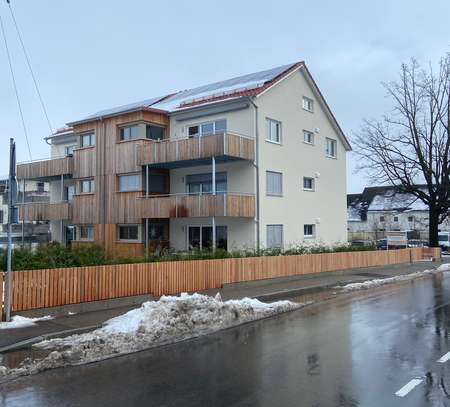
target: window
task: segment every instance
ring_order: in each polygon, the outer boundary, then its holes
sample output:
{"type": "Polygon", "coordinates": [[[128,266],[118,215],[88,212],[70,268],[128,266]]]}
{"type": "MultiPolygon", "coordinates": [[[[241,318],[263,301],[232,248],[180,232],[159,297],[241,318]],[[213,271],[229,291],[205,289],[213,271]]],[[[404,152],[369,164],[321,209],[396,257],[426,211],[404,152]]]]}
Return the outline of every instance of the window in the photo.
{"type": "Polygon", "coordinates": [[[81,193],[94,193],[95,191],[95,183],[94,179],[88,179],[86,180],[82,180],[80,184],[81,193]]]}
{"type": "Polygon", "coordinates": [[[384,222],[385,221],[385,217],[384,216],[380,216],[380,222],[384,222]]]}
{"type": "Polygon", "coordinates": [[[266,141],[269,141],[275,143],[281,144],[281,122],[274,120],[270,119],[266,119],[266,141]]]}
{"type": "Polygon", "coordinates": [[[119,179],[119,191],[121,192],[134,191],[138,191],[142,189],[141,175],[139,174],[131,174],[129,175],[122,175],[118,177],[119,179]]]}
{"type": "Polygon", "coordinates": [[[93,226],[89,225],[90,226],[79,226],[78,229],[78,240],[87,240],[91,241],[94,240],[94,230],[93,226]]]}
{"type": "MultiPolygon", "coordinates": [[[[188,246],[189,250],[205,250],[211,249],[213,245],[212,226],[189,226],[188,231],[188,246]]],[[[216,248],[220,249],[227,250],[227,226],[216,226],[216,248]]]]}
{"type": "MultiPolygon", "coordinates": [[[[212,194],[212,173],[208,173],[204,174],[186,175],[186,192],[193,194],[212,194]]],[[[225,193],[227,190],[227,172],[217,172],[216,175],[216,193],[225,193]]]]}
{"type": "Polygon", "coordinates": [[[314,101],[313,100],[309,98],[304,96],[302,100],[302,105],[303,109],[304,109],[310,112],[313,112],[314,105],[314,101]]]}
{"type": "Polygon", "coordinates": [[[3,224],[4,220],[4,214],[3,210],[0,210],[0,224],[3,224]]]}
{"type": "Polygon", "coordinates": [[[168,180],[166,175],[164,174],[149,174],[149,178],[148,191],[149,194],[163,194],[168,193],[167,182],[168,180]]]}
{"type": "Polygon", "coordinates": [[[201,123],[202,124],[193,125],[188,127],[188,137],[191,138],[198,137],[215,134],[222,134],[226,132],[227,128],[227,124],[226,119],[221,119],[216,121],[201,123]]]}
{"type": "Polygon", "coordinates": [[[308,177],[303,177],[303,189],[309,191],[314,191],[315,184],[314,180],[315,182],[314,178],[308,177]]]}
{"type": "Polygon", "coordinates": [[[393,220],[394,222],[398,222],[398,216],[394,216],[393,220]]]}
{"type": "Polygon", "coordinates": [[[93,133],[89,133],[81,135],[81,147],[85,147],[94,146],[95,144],[95,134],[93,133]]]}
{"type": "Polygon", "coordinates": [[[153,125],[146,124],[146,138],[149,139],[156,140],[160,140],[164,139],[165,131],[164,127],[153,125]]]}
{"type": "Polygon", "coordinates": [[[282,196],[283,191],[282,190],[282,173],[274,172],[270,171],[266,171],[266,193],[267,195],[278,196],[282,196]]]}
{"type": "Polygon", "coordinates": [[[132,125],[123,127],[120,128],[120,139],[121,141],[125,140],[129,140],[136,139],[140,137],[140,127],[137,123],[136,125],[132,125]]]}
{"type": "Polygon", "coordinates": [[[408,222],[413,222],[414,221],[414,217],[413,216],[409,216],[408,218],[408,222]]]}
{"type": "Polygon", "coordinates": [[[118,235],[118,239],[122,241],[139,241],[139,225],[119,225],[118,230],[119,228],[118,235]]]}
{"type": "Polygon", "coordinates": [[[36,184],[37,192],[44,192],[45,188],[45,186],[44,182],[37,182],[36,184]]]}
{"type": "Polygon", "coordinates": [[[283,246],[283,225],[279,224],[280,225],[267,225],[267,248],[282,248],[283,246]]]}
{"type": "Polygon", "coordinates": [[[304,130],[303,133],[303,139],[304,143],[311,144],[311,145],[314,144],[314,133],[309,131],[304,130]]]}
{"type": "Polygon", "coordinates": [[[315,235],[315,225],[313,224],[305,224],[304,227],[304,238],[313,238],[315,235]]]}
{"type": "Polygon", "coordinates": [[[148,229],[148,238],[150,242],[159,241],[165,241],[169,240],[168,235],[168,224],[163,222],[149,222],[148,229]]]}
{"type": "Polygon", "coordinates": [[[326,153],[327,157],[336,158],[337,154],[337,144],[336,140],[328,138],[326,138],[326,153]]]}
{"type": "Polygon", "coordinates": [[[72,145],[70,146],[65,146],[64,150],[65,152],[65,156],[69,156],[73,155],[74,149],[77,146],[72,145]]]}
{"type": "Polygon", "coordinates": [[[66,198],[68,201],[72,201],[74,196],[76,192],[75,187],[75,185],[71,185],[66,188],[66,198]]]}

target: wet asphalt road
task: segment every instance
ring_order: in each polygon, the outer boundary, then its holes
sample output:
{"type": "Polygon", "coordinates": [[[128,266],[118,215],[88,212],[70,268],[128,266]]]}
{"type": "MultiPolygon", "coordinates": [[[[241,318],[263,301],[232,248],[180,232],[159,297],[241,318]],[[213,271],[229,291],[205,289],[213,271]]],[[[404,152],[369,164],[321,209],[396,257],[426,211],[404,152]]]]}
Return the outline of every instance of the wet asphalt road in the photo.
{"type": "Polygon", "coordinates": [[[449,335],[450,313],[450,275],[446,277],[438,276],[338,298],[328,302],[198,339],[86,366],[54,370],[0,385],[0,405],[11,406],[276,406],[384,406],[450,406],[450,363],[436,363],[440,357],[450,351],[449,335]],[[393,394],[414,378],[421,378],[422,382],[403,398],[393,394]]]}

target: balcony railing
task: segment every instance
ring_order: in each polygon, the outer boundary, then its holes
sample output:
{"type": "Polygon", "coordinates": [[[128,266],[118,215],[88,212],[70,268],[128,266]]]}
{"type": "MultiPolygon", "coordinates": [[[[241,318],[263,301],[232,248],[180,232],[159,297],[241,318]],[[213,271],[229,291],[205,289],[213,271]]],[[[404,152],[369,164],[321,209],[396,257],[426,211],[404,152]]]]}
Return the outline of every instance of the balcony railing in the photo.
{"type": "Polygon", "coordinates": [[[255,215],[255,198],[253,194],[231,193],[222,193],[217,195],[183,194],[163,195],[142,197],[138,198],[137,207],[137,213],[140,218],[172,218],[203,217],[221,216],[230,217],[244,217],[253,218],[255,215]]]}
{"type": "Polygon", "coordinates": [[[19,211],[19,219],[26,221],[42,221],[63,220],[70,219],[72,215],[72,209],[70,203],[66,201],[61,202],[37,202],[23,203],[18,205],[19,211]]]}
{"type": "Polygon", "coordinates": [[[255,143],[254,139],[245,136],[230,132],[220,134],[216,134],[191,138],[174,138],[160,141],[146,140],[143,144],[136,146],[137,152],[137,161],[138,165],[150,165],[188,162],[208,159],[212,157],[233,159],[254,160],[255,154],[255,143]]]}
{"type": "Polygon", "coordinates": [[[64,175],[68,175],[73,173],[73,156],[65,156],[63,157],[58,157],[27,162],[17,164],[17,179],[41,179],[52,178],[64,175]]]}

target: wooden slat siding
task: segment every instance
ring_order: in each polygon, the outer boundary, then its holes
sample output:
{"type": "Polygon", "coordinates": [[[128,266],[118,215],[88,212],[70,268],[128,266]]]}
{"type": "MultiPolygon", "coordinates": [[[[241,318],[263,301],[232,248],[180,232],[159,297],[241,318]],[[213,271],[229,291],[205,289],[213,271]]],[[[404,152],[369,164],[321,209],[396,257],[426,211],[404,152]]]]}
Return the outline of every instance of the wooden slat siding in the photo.
{"type": "Polygon", "coordinates": [[[136,199],[136,213],[138,218],[170,218],[193,217],[227,216],[234,217],[248,217],[253,218],[255,215],[255,197],[251,195],[227,194],[221,194],[217,195],[186,195],[172,196],[150,197],[141,197],[136,199]]]}
{"type": "Polygon", "coordinates": [[[249,138],[229,133],[221,134],[205,136],[199,138],[181,139],[173,139],[169,141],[159,142],[155,142],[151,140],[136,145],[137,161],[137,165],[149,165],[208,158],[226,156],[247,160],[254,160],[255,152],[254,139],[249,138]]]}
{"type": "Polygon", "coordinates": [[[74,160],[74,165],[73,178],[85,178],[92,177],[96,175],[96,152],[95,147],[85,147],[78,149],[74,150],[73,156],[74,160]]]}
{"type": "Polygon", "coordinates": [[[74,169],[74,164],[73,157],[68,156],[66,157],[58,158],[19,164],[17,166],[17,179],[35,179],[73,174],[74,169]]]}
{"type": "Polygon", "coordinates": [[[176,294],[182,292],[189,292],[221,287],[223,284],[299,275],[353,268],[405,263],[413,259],[421,259],[424,253],[424,248],[369,252],[332,253],[283,256],[222,259],[117,265],[112,265],[25,271],[17,271],[13,273],[13,293],[12,308],[14,312],[23,310],[145,294],[150,294],[155,296],[176,294]]]}
{"type": "Polygon", "coordinates": [[[95,194],[81,194],[73,196],[72,207],[72,220],[73,224],[77,225],[82,224],[93,224],[97,223],[97,217],[96,204],[97,200],[95,194]]]}
{"type": "Polygon", "coordinates": [[[42,221],[59,220],[70,219],[72,216],[72,210],[70,202],[47,203],[49,202],[31,202],[33,203],[18,204],[19,212],[19,219],[26,221],[42,221]]]}
{"type": "Polygon", "coordinates": [[[424,257],[427,258],[431,258],[434,260],[442,259],[441,258],[441,254],[442,256],[441,249],[442,248],[436,247],[431,247],[429,248],[424,248],[424,257]]]}

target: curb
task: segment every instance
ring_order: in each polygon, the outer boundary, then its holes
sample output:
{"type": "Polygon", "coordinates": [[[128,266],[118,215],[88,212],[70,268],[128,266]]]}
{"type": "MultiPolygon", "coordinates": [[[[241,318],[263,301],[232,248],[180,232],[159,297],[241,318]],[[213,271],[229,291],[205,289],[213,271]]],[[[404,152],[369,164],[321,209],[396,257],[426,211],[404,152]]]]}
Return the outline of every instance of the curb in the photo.
{"type": "Polygon", "coordinates": [[[66,330],[49,333],[23,340],[10,345],[5,346],[0,348],[0,353],[9,352],[31,347],[34,344],[46,340],[52,339],[56,337],[65,337],[69,336],[73,334],[79,334],[89,332],[101,327],[102,323],[98,325],[95,325],[86,327],[70,329],[66,330]]]}

